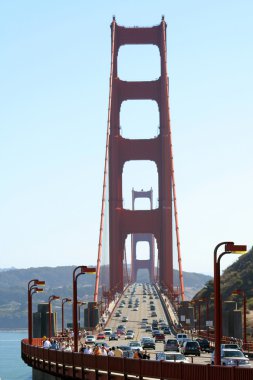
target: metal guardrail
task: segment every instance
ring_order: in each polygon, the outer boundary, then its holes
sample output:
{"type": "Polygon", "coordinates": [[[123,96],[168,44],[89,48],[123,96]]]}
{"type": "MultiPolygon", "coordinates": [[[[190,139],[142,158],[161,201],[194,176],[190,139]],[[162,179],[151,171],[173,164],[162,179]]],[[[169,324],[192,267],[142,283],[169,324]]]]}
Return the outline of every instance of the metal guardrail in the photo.
{"type": "MultiPolygon", "coordinates": [[[[233,367],[215,366],[185,363],[174,363],[163,361],[146,360],[122,358],[103,356],[88,355],[81,353],[59,351],[50,349],[45,349],[38,346],[28,344],[28,340],[24,339],[21,344],[22,358],[25,363],[36,369],[61,378],[76,379],[87,379],[87,376],[96,380],[103,378],[109,380],[126,380],[130,376],[134,376],[141,380],[145,378],[153,379],[194,380],[252,380],[253,376],[253,369],[247,368],[233,367]]],[[[43,344],[41,339],[34,339],[32,344],[43,344]]]]}

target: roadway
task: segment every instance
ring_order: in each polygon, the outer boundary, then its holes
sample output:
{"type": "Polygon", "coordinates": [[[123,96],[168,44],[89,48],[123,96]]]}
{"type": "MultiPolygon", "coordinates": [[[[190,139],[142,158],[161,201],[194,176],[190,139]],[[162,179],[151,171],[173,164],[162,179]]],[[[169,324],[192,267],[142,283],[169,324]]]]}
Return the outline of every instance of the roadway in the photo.
{"type": "MultiPolygon", "coordinates": [[[[151,326],[153,319],[160,320],[164,320],[169,325],[161,303],[160,298],[156,296],[156,292],[155,287],[149,284],[140,284],[136,283],[129,286],[125,292],[118,301],[110,319],[105,327],[112,328],[112,332],[116,332],[119,325],[124,325],[126,330],[133,330],[135,333],[134,341],[140,341],[142,337],[147,336],[152,337],[152,333],[146,332],[144,328],[141,328],[141,322],[143,318],[149,319],[147,324],[151,326]],[[150,302],[153,302],[157,316],[151,317],[150,302]],[[136,299],[139,300],[138,310],[134,310],[136,299]],[[132,308],[128,307],[129,300],[132,300],[132,308]],[[121,302],[125,300],[125,306],[120,307],[121,302]],[[123,317],[127,317],[128,321],[123,323],[123,317]],[[116,316],[119,309],[121,312],[121,316],[116,316]]],[[[203,352],[200,357],[191,357],[190,361],[192,361],[197,364],[210,364],[210,360],[211,354],[203,352]]],[[[128,345],[131,340],[127,340],[123,337],[116,341],[110,341],[107,337],[106,342],[109,346],[128,345]]],[[[151,359],[155,359],[155,354],[158,352],[163,352],[164,346],[163,342],[157,342],[156,345],[155,350],[149,350],[151,359]]],[[[166,335],[166,339],[170,338],[174,338],[174,335],[166,335]]]]}

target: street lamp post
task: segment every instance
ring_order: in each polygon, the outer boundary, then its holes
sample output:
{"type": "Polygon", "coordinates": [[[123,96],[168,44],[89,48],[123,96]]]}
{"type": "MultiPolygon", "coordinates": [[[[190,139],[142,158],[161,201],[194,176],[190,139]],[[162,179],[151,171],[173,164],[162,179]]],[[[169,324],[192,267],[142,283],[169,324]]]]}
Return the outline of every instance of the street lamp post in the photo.
{"type": "Polygon", "coordinates": [[[50,339],[52,334],[51,319],[51,313],[52,313],[51,309],[51,305],[52,301],[60,299],[60,297],[55,295],[51,295],[48,300],[48,310],[49,326],[49,339],[50,339]]]}
{"type": "Polygon", "coordinates": [[[95,274],[96,272],[96,268],[89,268],[86,266],[79,266],[74,269],[73,274],[73,320],[74,340],[74,351],[78,353],[78,331],[77,312],[77,280],[80,275],[85,274],[95,274]]]}
{"type": "Polygon", "coordinates": [[[32,295],[35,293],[43,292],[43,288],[39,288],[36,286],[43,286],[45,285],[45,281],[41,281],[37,279],[33,279],[28,282],[28,337],[29,345],[32,345],[32,327],[33,329],[32,322],[32,295]]]}
{"type": "Polygon", "coordinates": [[[215,320],[215,365],[220,365],[221,361],[221,348],[222,324],[221,326],[222,320],[222,315],[220,287],[220,261],[222,257],[226,254],[232,254],[230,253],[240,254],[244,253],[248,250],[246,245],[236,245],[232,242],[221,242],[215,247],[214,252],[214,298],[215,320]],[[225,245],[225,250],[217,257],[219,247],[223,246],[221,245],[225,245]]]}
{"type": "Polygon", "coordinates": [[[70,298],[63,298],[62,301],[62,334],[63,336],[64,326],[64,304],[67,303],[71,303],[72,301],[72,299],[70,298]]]}
{"type": "Polygon", "coordinates": [[[243,341],[245,345],[247,342],[247,329],[246,314],[247,304],[246,295],[244,291],[245,290],[238,289],[234,291],[233,290],[232,295],[241,295],[243,298],[243,338],[244,336],[243,341]]]}

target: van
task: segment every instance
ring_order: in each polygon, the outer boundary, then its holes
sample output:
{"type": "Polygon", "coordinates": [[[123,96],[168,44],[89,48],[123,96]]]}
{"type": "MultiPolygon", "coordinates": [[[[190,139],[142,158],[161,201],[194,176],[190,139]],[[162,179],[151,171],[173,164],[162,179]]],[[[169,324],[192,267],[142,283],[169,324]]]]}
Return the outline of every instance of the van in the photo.
{"type": "Polygon", "coordinates": [[[180,345],[182,345],[184,342],[185,341],[188,339],[189,339],[187,334],[183,333],[178,333],[176,337],[177,340],[180,345]]]}

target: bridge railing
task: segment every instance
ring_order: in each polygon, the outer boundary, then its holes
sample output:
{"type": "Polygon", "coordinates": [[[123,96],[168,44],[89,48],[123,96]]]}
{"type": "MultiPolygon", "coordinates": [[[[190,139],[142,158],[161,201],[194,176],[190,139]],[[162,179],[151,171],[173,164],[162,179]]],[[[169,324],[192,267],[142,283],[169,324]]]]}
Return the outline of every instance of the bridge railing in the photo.
{"type": "MultiPolygon", "coordinates": [[[[88,355],[81,353],[59,351],[30,345],[29,346],[27,338],[22,341],[22,359],[30,366],[36,369],[50,374],[56,376],[71,379],[86,379],[88,374],[94,379],[103,378],[107,380],[125,380],[130,376],[134,376],[141,380],[146,378],[157,379],[196,380],[212,380],[216,379],[229,380],[252,380],[253,376],[253,369],[247,368],[233,367],[215,366],[184,363],[174,363],[163,361],[133,359],[102,356],[88,355]]],[[[37,342],[42,343],[42,340],[37,342]]]]}

